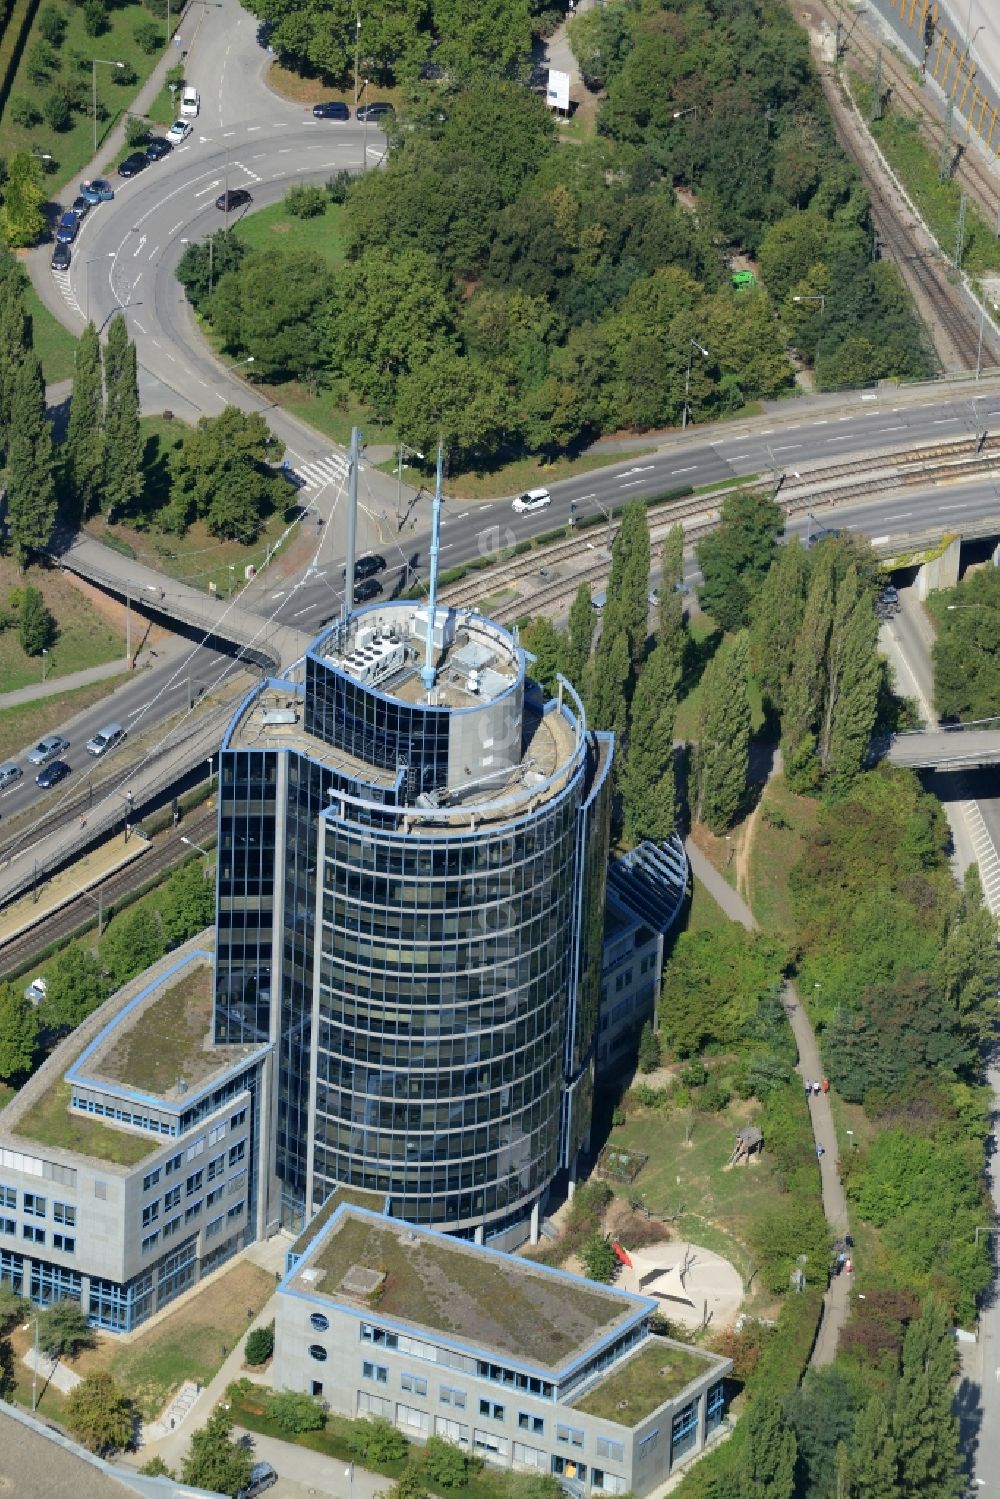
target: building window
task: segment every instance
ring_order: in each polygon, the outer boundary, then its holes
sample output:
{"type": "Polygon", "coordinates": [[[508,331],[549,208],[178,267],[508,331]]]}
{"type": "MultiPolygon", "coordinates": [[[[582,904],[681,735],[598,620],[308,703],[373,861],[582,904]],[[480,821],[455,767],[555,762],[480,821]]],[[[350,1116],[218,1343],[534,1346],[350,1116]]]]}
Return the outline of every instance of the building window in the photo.
{"type": "Polygon", "coordinates": [[[241,1202],[229,1208],[227,1212],[227,1219],[230,1221],[236,1221],[243,1215],[245,1204],[241,1202]]]}
{"type": "Polygon", "coordinates": [[[230,1131],[234,1131],[239,1128],[246,1122],[247,1114],[247,1110],[245,1107],[230,1117],[229,1125],[230,1131]]]}
{"type": "Polygon", "coordinates": [[[164,1223],[162,1230],[162,1236],[165,1241],[171,1237],[179,1230],[182,1220],[180,1215],[177,1216],[164,1223]]]}
{"type": "Polygon", "coordinates": [[[323,1384],[321,1381],[313,1379],[311,1382],[311,1387],[310,1392],[313,1397],[319,1399],[323,1397],[323,1384]]]}
{"type": "Polygon", "coordinates": [[[543,1450],[515,1441],[513,1445],[513,1462],[520,1465],[541,1470],[548,1469],[548,1456],[543,1450]]]}
{"type": "Polygon", "coordinates": [[[440,1389],[440,1399],[441,1403],[462,1409],[466,1408],[467,1397],[464,1391],[453,1387],[443,1386],[440,1389]]]}
{"type": "Polygon", "coordinates": [[[595,1467],[592,1471],[592,1490],[614,1494],[622,1494],[628,1490],[625,1478],[604,1471],[595,1467]]]}
{"type": "Polygon", "coordinates": [[[434,1424],[435,1434],[459,1445],[468,1445],[469,1439],[469,1426],[447,1417],[437,1416],[434,1424]]]}
{"type": "Polygon", "coordinates": [[[673,1417],[671,1427],[671,1465],[693,1449],[697,1441],[698,1414],[696,1402],[692,1401],[673,1417]]]}
{"type": "Polygon", "coordinates": [[[308,1349],[309,1356],[318,1362],[325,1362],[328,1356],[326,1348],[318,1344],[311,1344],[308,1349]]]}
{"type": "Polygon", "coordinates": [[[225,1125],[221,1123],[211,1129],[208,1134],[208,1142],[210,1146],[215,1144],[225,1136],[225,1125]]]}
{"type": "Polygon", "coordinates": [[[25,1241],[40,1244],[45,1244],[46,1240],[46,1234],[45,1230],[36,1226],[28,1224],[22,1225],[22,1236],[25,1241]]]}
{"type": "Polygon", "coordinates": [[[211,1209],[217,1201],[221,1200],[224,1195],[225,1188],[223,1184],[208,1193],[205,1199],[206,1208],[211,1209]]]}
{"type": "Polygon", "coordinates": [[[198,1170],[187,1177],[185,1185],[185,1190],[187,1197],[191,1196],[202,1187],[203,1181],[203,1170],[198,1170]]]}
{"type": "Polygon", "coordinates": [[[186,1160],[189,1162],[204,1152],[205,1144],[205,1137],[200,1137],[197,1141],[193,1142],[188,1148],[186,1154],[186,1160]]]}
{"type": "Polygon", "coordinates": [[[415,1393],[422,1396],[426,1396],[428,1388],[428,1383],[426,1378],[403,1372],[401,1376],[401,1388],[406,1392],[415,1393]]]}
{"type": "Polygon", "coordinates": [[[159,1218],[160,1204],[157,1199],[143,1207],[142,1214],[142,1226],[147,1227],[159,1218]]]}
{"type": "Polygon", "coordinates": [[[42,1218],[46,1216],[46,1198],[27,1191],[23,1193],[23,1210],[26,1215],[42,1218]]]}
{"type": "Polygon", "coordinates": [[[179,1185],[167,1191],[163,1199],[164,1209],[168,1211],[179,1205],[181,1198],[181,1188],[179,1185]]]}
{"type": "Polygon", "coordinates": [[[624,1461],[624,1443],[606,1437],[598,1436],[596,1440],[596,1456],[610,1458],[620,1462],[624,1461]]]}
{"type": "Polygon", "coordinates": [[[474,1449],[489,1455],[506,1457],[509,1450],[509,1443],[507,1439],[486,1430],[475,1428],[474,1433],[474,1449]]]}
{"type": "Polygon", "coordinates": [[[324,1332],[328,1330],[329,1326],[329,1320],[324,1314],[316,1312],[310,1315],[310,1325],[312,1329],[318,1332],[324,1332]]]}
{"type": "Polygon", "coordinates": [[[407,1427],[422,1433],[430,1432],[430,1417],[428,1412],[397,1402],[396,1409],[396,1425],[402,1427],[407,1427]]]}
{"type": "Polygon", "coordinates": [[[653,1430],[640,1440],[637,1447],[637,1457],[640,1462],[648,1458],[655,1448],[658,1442],[659,1432],[658,1428],[653,1430]]]}
{"type": "Polygon", "coordinates": [[[30,1288],[30,1297],[32,1301],[46,1306],[63,1299],[80,1301],[82,1290],[82,1276],[80,1272],[69,1268],[35,1261],[31,1267],[30,1288]]]}
{"type": "Polygon", "coordinates": [[[160,1169],[158,1166],[145,1175],[143,1179],[143,1192],[148,1191],[160,1181],[160,1169]]]}
{"type": "Polygon", "coordinates": [[[15,1235],[17,1227],[16,1220],[4,1216],[0,1216],[0,1233],[8,1235],[15,1235]]]}
{"type": "Polygon", "coordinates": [[[723,1420],[725,1405],[724,1385],[722,1380],[709,1388],[707,1396],[706,1409],[706,1433],[712,1432],[717,1429],[723,1420]]]}
{"type": "Polygon", "coordinates": [[[155,1231],[142,1240],[141,1250],[144,1254],[150,1251],[157,1243],[159,1239],[159,1232],[155,1231]]]}
{"type": "Polygon", "coordinates": [[[369,1415],[382,1417],[391,1421],[392,1415],[392,1403],[389,1399],[364,1391],[357,1391],[357,1412],[359,1416],[369,1415]]]}
{"type": "Polygon", "coordinates": [[[243,1191],[245,1187],[247,1176],[246,1169],[242,1169],[229,1180],[227,1188],[229,1195],[235,1195],[243,1191]]]}
{"type": "MultiPolygon", "coordinates": [[[[362,1367],[362,1375],[366,1379],[385,1384],[388,1382],[388,1368],[368,1361],[364,1361],[362,1367]]],[[[325,1359],[326,1354],[324,1349],[323,1356],[325,1359]]]]}
{"type": "Polygon", "coordinates": [[[164,1170],[166,1176],[170,1176],[174,1172],[181,1169],[182,1161],[182,1157],[181,1153],[177,1153],[166,1160],[164,1170]]]}
{"type": "Polygon", "coordinates": [[[220,1233],[223,1227],[225,1219],[224,1215],[220,1215],[206,1224],[205,1234],[207,1240],[214,1237],[220,1233]]]}
{"type": "Polygon", "coordinates": [[[198,1202],[191,1205],[185,1210],[185,1223],[190,1222],[200,1214],[202,1210],[203,1203],[200,1199],[198,1202]]]}
{"type": "Polygon", "coordinates": [[[544,1434],[544,1419],[530,1413],[522,1412],[518,1412],[518,1423],[519,1429],[538,1435],[544,1434]]]}
{"type": "Polygon", "coordinates": [[[586,1465],[568,1457],[564,1458],[560,1455],[553,1455],[551,1459],[551,1472],[556,1475],[581,1482],[585,1481],[587,1473],[586,1465]]]}
{"type": "Polygon", "coordinates": [[[396,1349],[398,1345],[398,1337],[396,1333],[387,1330],[370,1324],[361,1323],[360,1328],[361,1340],[391,1349],[396,1349]]]}
{"type": "Polygon", "coordinates": [[[53,1218],[56,1223],[73,1228],[76,1224],[76,1206],[59,1202],[53,1202],[53,1218]]]}
{"type": "Polygon", "coordinates": [[[5,1185],[0,1185],[0,1207],[16,1210],[17,1204],[17,1194],[16,1189],[5,1185]]]}
{"type": "Polygon", "coordinates": [[[481,1398],[479,1402],[479,1412],[481,1416],[485,1416],[498,1421],[503,1421],[505,1417],[505,1407],[501,1404],[494,1402],[490,1400],[481,1398]]]}
{"type": "Polygon", "coordinates": [[[224,1153],[212,1159],[208,1164],[207,1171],[207,1178],[209,1182],[215,1180],[218,1176],[222,1175],[225,1169],[225,1155],[224,1153]]]}
{"type": "Polygon", "coordinates": [[[228,1158],[230,1168],[231,1167],[243,1161],[246,1155],[246,1140],[242,1139],[235,1145],[230,1148],[228,1158]]]}
{"type": "Polygon", "coordinates": [[[556,1424],[556,1438],[558,1442],[582,1449],[584,1440],[584,1433],[582,1429],[573,1428],[563,1424],[556,1424]]]}
{"type": "Polygon", "coordinates": [[[75,1238],[59,1232],[54,1232],[52,1243],[54,1249],[66,1253],[75,1253],[75,1238]]]}

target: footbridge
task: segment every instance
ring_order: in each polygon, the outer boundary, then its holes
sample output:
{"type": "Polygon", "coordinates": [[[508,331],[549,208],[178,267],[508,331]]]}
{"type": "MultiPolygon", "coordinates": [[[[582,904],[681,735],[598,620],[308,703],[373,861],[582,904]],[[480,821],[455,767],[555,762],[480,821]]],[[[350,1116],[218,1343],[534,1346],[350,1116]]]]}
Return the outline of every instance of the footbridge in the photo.
{"type": "Polygon", "coordinates": [[[885,758],[893,765],[915,769],[958,770],[1000,764],[1000,719],[994,718],[964,724],[946,725],[897,734],[891,741],[885,758]]]}

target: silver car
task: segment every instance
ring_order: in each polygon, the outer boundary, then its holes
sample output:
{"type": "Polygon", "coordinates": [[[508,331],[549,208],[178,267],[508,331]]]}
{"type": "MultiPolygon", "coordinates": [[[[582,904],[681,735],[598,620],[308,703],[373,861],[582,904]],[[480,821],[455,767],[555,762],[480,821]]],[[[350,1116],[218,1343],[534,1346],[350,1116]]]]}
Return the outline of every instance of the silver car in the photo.
{"type": "Polygon", "coordinates": [[[30,764],[40,766],[45,765],[70,748],[70,741],[58,735],[50,735],[43,738],[27,756],[27,760],[30,764]]]}
{"type": "Polygon", "coordinates": [[[13,762],[8,762],[0,765],[0,790],[7,788],[13,785],[22,778],[23,773],[19,765],[13,762]]]}

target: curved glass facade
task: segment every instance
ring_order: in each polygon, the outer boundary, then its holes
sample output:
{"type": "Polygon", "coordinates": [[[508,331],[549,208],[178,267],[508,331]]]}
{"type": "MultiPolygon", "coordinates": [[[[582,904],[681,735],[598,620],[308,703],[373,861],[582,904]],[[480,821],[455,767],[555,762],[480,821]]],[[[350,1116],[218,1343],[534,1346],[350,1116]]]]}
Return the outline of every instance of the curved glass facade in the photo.
{"type": "Polygon", "coordinates": [[[280,1062],[274,1167],[285,1197],[284,1221],[320,1205],[338,1183],[383,1192],[395,1216],[460,1231],[488,1230],[528,1216],[561,1165],[568,1165],[589,1131],[608,832],[610,739],[587,734],[580,704],[525,702],[524,661],[510,637],[485,622],[456,633],[449,658],[459,663],[425,704],[403,668],[386,690],[350,680],[338,660],[310,653],[305,683],[284,713],[288,735],[268,722],[267,691],[230,727],[220,779],[220,884],[216,1030],[219,1039],[240,1039],[246,1025],[269,1026],[280,1062]],[[494,666],[470,667],[471,687],[457,669],[489,651],[494,666]],[[263,852],[260,872],[243,869],[263,852]]]}

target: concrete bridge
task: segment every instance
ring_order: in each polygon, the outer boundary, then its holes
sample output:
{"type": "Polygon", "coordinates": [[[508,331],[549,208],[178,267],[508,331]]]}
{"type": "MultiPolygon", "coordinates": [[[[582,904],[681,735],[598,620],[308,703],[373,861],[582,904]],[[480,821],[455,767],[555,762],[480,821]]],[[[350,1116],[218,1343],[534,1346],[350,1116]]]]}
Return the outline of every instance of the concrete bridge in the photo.
{"type": "Polygon", "coordinates": [[[244,607],[238,600],[219,599],[196,588],[168,578],[133,559],[124,556],[79,531],[58,540],[50,549],[55,562],[148,614],[156,614],[236,646],[243,660],[270,673],[278,674],[302,656],[311,638],[299,630],[272,622],[244,607]]]}
{"type": "Polygon", "coordinates": [[[954,770],[1000,764],[1000,719],[990,719],[972,723],[936,727],[895,735],[891,742],[885,758],[893,765],[916,769],[954,770]]]}

